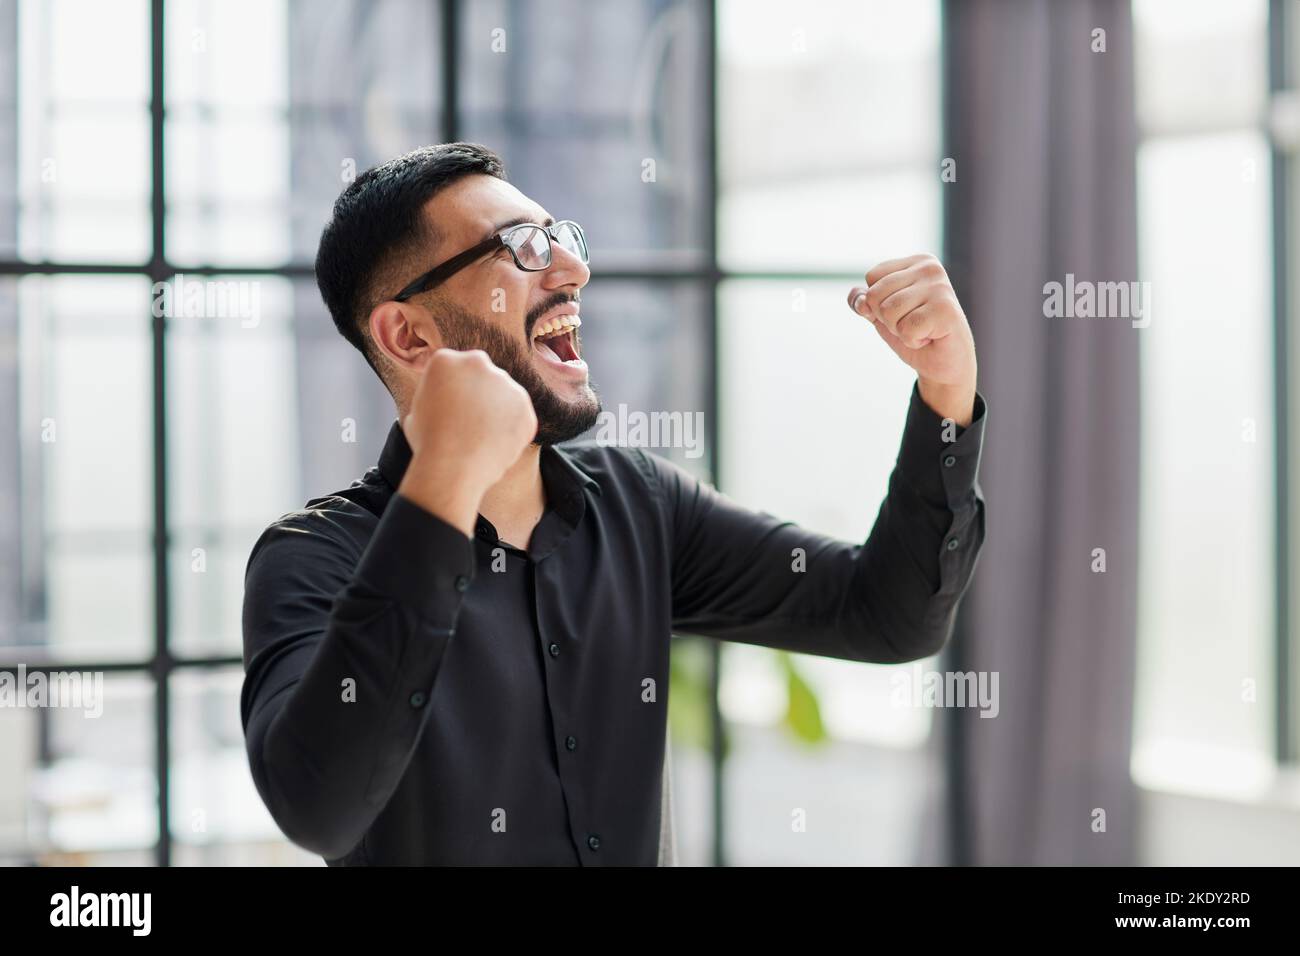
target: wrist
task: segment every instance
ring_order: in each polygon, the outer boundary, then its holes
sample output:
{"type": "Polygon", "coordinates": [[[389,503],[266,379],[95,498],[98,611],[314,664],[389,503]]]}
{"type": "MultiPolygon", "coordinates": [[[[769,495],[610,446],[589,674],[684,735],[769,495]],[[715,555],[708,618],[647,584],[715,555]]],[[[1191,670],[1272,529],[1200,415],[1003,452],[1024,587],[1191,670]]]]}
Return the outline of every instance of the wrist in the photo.
{"type": "Polygon", "coordinates": [[[960,427],[964,428],[969,426],[973,420],[976,390],[974,383],[963,385],[954,385],[934,383],[918,377],[917,387],[921,398],[929,408],[941,417],[951,419],[960,427]]]}

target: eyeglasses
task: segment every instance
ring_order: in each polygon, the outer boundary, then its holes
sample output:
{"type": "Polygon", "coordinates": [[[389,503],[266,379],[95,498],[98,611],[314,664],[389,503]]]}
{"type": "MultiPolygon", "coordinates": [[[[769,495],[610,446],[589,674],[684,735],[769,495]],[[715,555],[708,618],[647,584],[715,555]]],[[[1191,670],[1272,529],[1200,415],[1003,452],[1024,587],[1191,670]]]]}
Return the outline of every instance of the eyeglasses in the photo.
{"type": "Polygon", "coordinates": [[[589,260],[585,236],[581,228],[575,221],[563,220],[548,226],[531,223],[524,223],[508,228],[477,245],[460,253],[417,278],[393,297],[394,301],[402,302],[435,286],[490,252],[502,247],[509,249],[517,267],[526,272],[542,271],[550,267],[552,262],[552,240],[587,264],[589,260]]]}

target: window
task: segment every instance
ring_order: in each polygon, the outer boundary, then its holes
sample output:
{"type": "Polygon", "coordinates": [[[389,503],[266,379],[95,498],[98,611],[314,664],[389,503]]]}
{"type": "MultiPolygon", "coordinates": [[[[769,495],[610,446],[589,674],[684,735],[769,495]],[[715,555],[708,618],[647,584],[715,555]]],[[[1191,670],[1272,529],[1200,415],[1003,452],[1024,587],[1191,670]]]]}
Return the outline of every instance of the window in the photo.
{"type": "MultiPolygon", "coordinates": [[[[251,785],[238,721],[243,571],[254,538],[275,516],[349,483],[373,463],[393,418],[392,400],[324,314],[310,268],[320,229],[337,194],[355,172],[422,144],[457,139],[488,141],[504,155],[512,180],[558,215],[582,220],[593,242],[593,281],[583,298],[589,359],[607,409],[705,413],[705,447],[657,449],[741,500],[843,538],[864,539],[885,493],[913,378],[844,305],[844,291],[882,258],[941,248],[939,2],[834,0],[791,10],[775,1],[627,0],[605,4],[503,0],[344,0],[324,6],[299,0],[30,0],[1,6],[0,141],[0,413],[19,441],[0,472],[0,558],[18,571],[0,584],[0,668],[105,671],[103,717],[95,720],[51,709],[0,712],[0,754],[18,782],[0,795],[0,860],[15,861],[320,864],[282,839],[251,785]],[[796,457],[773,452],[794,441],[816,446],[823,457],[816,496],[796,457]],[[215,310],[189,308],[177,289],[190,281],[232,296],[215,310]],[[790,327],[818,343],[795,363],[780,342],[790,327]]],[[[917,745],[929,736],[930,713],[891,707],[888,668],[800,657],[794,668],[818,694],[820,720],[870,787],[862,743],[911,767],[909,790],[891,765],[887,826],[861,828],[852,788],[838,789],[862,847],[774,846],[774,853],[897,862],[925,775],[917,745]]],[[[764,649],[728,645],[721,705],[741,741],[730,787],[781,776],[788,753],[755,763],[744,746],[786,708],[785,659],[764,649]]],[[[691,839],[709,767],[675,753],[681,860],[706,863],[705,838],[691,839]]],[[[716,664],[721,646],[682,642],[674,662],[716,664]]],[[[743,816],[730,831],[736,847],[765,823],[743,816]]],[[[712,704],[709,678],[693,677],[712,704]]]]}
{"type": "MultiPolygon", "coordinates": [[[[389,395],[327,317],[311,273],[319,233],[337,195],[357,171],[421,145],[458,139],[486,140],[502,153],[513,181],[561,216],[579,219],[592,237],[595,281],[583,298],[588,355],[607,408],[706,411],[712,427],[714,270],[710,89],[711,5],[690,0],[628,0],[595,6],[577,2],[349,0],[323,5],[303,0],[25,0],[0,11],[0,99],[0,415],[19,442],[0,470],[0,561],[17,571],[0,583],[0,670],[104,671],[101,717],[53,708],[0,710],[0,758],[14,782],[0,793],[0,862],[213,864],[322,863],[283,840],[251,783],[240,722],[242,576],[254,539],[274,517],[348,484],[374,462],[395,415],[389,395]],[[189,308],[179,287],[202,285],[204,306],[189,308]],[[231,296],[211,311],[209,290],[231,296]],[[173,290],[170,311],[156,292],[173,290]]],[[[704,448],[662,450],[707,477],[717,450],[706,432],[704,448]]]]}
{"type": "MultiPolygon", "coordinates": [[[[721,486],[740,502],[847,540],[865,541],[886,491],[915,377],[845,303],[847,291],[878,261],[919,252],[941,253],[940,11],[938,2],[821,2],[809,5],[725,0],[719,3],[719,259],[722,266],[718,328],[721,486]]],[[[726,827],[730,863],[840,862],[910,863],[911,826],[926,776],[920,745],[929,735],[931,712],[892,705],[894,668],[795,655],[728,642],[723,648],[722,708],[737,736],[724,778],[739,816],[726,827]],[[788,662],[814,691],[831,752],[812,756],[775,728],[784,718],[791,696],[788,662]],[[788,815],[794,805],[827,822],[793,836],[788,815]]]]}
{"type": "Polygon", "coordinates": [[[1274,231],[1287,225],[1274,222],[1270,146],[1270,32],[1269,5],[1262,0],[1229,4],[1135,0],[1134,9],[1140,151],[1138,158],[1140,270],[1155,294],[1152,323],[1141,334],[1143,452],[1138,682],[1133,767],[1138,782],[1149,786],[1250,793],[1270,781],[1283,740],[1287,681],[1280,679],[1288,637],[1279,643],[1278,546],[1285,529],[1277,520],[1278,407],[1289,383],[1275,376],[1274,231]],[[1214,402],[1200,400],[1211,389],[1214,402]]]}

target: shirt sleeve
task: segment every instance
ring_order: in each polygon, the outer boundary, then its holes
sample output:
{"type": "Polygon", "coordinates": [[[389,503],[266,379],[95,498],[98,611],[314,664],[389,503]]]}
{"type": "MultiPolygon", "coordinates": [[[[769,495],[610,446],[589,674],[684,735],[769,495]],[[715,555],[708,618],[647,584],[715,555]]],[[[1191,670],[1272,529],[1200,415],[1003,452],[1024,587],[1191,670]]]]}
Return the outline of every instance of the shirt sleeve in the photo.
{"type": "Polygon", "coordinates": [[[330,860],[342,857],[355,847],[396,788],[414,752],[464,596],[474,577],[473,544],[465,534],[399,494],[393,495],[362,552],[343,519],[352,517],[325,509],[288,515],[265,530],[252,550],[246,570],[243,615],[245,678],[241,698],[241,713],[253,780],[271,815],[291,841],[330,860]]]}
{"type": "MultiPolygon", "coordinates": [[[[658,486],[672,551],[673,630],[828,657],[865,662],[892,663],[924,658],[938,652],[950,637],[956,608],[972,576],[985,535],[985,502],[977,479],[986,415],[985,398],[977,392],[972,423],[964,429],[926,406],[914,382],[904,431],[886,494],[866,543],[856,544],[805,529],[764,512],[746,509],[677,465],[654,454],[642,453],[658,486]]],[[[815,476],[817,463],[809,462],[809,474],[815,476]]]]}

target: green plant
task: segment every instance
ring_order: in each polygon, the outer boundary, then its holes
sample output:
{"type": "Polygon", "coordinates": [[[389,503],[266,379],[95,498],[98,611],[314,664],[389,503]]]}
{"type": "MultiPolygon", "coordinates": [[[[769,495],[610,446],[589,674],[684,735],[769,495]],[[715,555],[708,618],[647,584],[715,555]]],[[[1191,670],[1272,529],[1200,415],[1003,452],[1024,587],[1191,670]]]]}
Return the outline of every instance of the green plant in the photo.
{"type": "MultiPolygon", "coordinates": [[[[709,750],[712,746],[710,695],[709,640],[690,637],[673,638],[670,660],[669,722],[671,736],[675,744],[709,750]]],[[[774,650],[779,666],[785,677],[787,704],[782,724],[795,739],[814,746],[830,740],[822,720],[817,695],[800,671],[792,654],[774,650]]],[[[725,761],[731,744],[723,722],[722,756],[725,761]]]]}

